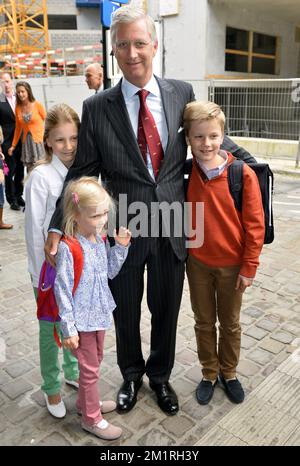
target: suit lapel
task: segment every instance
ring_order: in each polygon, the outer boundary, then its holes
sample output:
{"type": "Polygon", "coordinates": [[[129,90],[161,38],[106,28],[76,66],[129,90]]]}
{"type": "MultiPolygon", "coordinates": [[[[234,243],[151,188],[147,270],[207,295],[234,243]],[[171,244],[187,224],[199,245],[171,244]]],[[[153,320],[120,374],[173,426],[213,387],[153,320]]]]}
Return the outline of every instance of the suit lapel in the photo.
{"type": "Polygon", "coordinates": [[[1,93],[0,96],[0,103],[2,103],[6,104],[7,111],[9,112],[12,119],[13,120],[15,120],[15,115],[4,93],[1,93]]]}
{"type": "MultiPolygon", "coordinates": [[[[153,181],[144,162],[138,146],[135,134],[133,130],[121,89],[121,80],[116,86],[111,89],[107,98],[107,116],[111,123],[118,137],[126,148],[130,156],[133,157],[150,180],[153,181]]],[[[178,128],[178,122],[176,109],[179,104],[176,93],[172,85],[169,84],[168,81],[156,77],[160,89],[163,107],[166,119],[168,131],[168,141],[164,157],[164,161],[159,176],[163,173],[166,164],[168,159],[172,153],[172,148],[176,139],[178,128]]]]}
{"type": "Polygon", "coordinates": [[[140,151],[135,134],[132,127],[126,106],[121,89],[121,80],[116,86],[111,89],[107,98],[107,116],[120,140],[127,150],[128,154],[134,158],[148,177],[153,181],[148,171],[140,151]]]}
{"type": "Polygon", "coordinates": [[[173,88],[168,81],[156,77],[158,84],[160,88],[163,107],[166,119],[168,130],[168,141],[164,156],[164,162],[160,171],[159,177],[163,172],[165,167],[168,159],[172,153],[172,149],[173,145],[176,140],[176,134],[179,128],[177,127],[178,125],[176,108],[179,104],[176,93],[173,88]]]}

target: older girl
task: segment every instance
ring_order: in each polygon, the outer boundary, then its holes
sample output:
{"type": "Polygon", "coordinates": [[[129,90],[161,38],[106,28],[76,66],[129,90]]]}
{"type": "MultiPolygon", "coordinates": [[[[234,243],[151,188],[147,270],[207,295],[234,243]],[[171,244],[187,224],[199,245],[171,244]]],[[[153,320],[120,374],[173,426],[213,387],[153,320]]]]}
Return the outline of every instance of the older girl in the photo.
{"type": "MultiPolygon", "coordinates": [[[[36,295],[39,281],[39,276],[44,257],[44,244],[50,219],[55,209],[56,202],[61,192],[65,177],[74,159],[77,146],[77,139],[80,122],[77,113],[66,104],[57,104],[48,111],[45,122],[44,147],[46,155],[45,159],[37,162],[25,186],[25,198],[26,202],[25,219],[25,233],[28,257],[28,268],[36,295]]],[[[40,342],[40,364],[43,383],[41,388],[44,393],[48,411],[55,417],[60,418],[65,416],[66,409],[60,393],[61,386],[60,377],[60,369],[58,359],[58,347],[53,335],[53,326],[56,325],[59,331],[59,324],[46,320],[39,320],[40,342]]],[[[77,360],[68,350],[63,351],[63,367],[66,383],[78,387],[77,381],[79,377],[77,360]]]]}

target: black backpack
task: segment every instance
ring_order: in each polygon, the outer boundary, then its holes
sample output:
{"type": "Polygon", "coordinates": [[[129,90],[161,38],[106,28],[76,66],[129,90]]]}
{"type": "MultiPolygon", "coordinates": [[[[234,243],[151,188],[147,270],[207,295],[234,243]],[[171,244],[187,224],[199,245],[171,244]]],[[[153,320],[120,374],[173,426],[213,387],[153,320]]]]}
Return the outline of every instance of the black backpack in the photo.
{"type": "MultiPolygon", "coordinates": [[[[247,164],[256,174],[259,184],[261,193],[265,219],[265,234],[264,243],[268,244],[273,242],[274,238],[273,207],[272,209],[273,188],[274,180],[273,174],[268,164],[264,163],[247,163],[247,164]]],[[[236,159],[232,164],[228,166],[228,177],[229,189],[234,201],[236,209],[240,211],[242,210],[243,179],[243,165],[245,162],[242,160],[236,159]]]]}

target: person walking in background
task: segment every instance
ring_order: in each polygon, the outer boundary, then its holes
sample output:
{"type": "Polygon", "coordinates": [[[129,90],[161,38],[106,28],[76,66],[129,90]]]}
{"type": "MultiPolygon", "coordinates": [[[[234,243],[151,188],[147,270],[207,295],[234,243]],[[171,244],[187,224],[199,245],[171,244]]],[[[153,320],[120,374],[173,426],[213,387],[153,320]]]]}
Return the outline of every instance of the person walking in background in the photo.
{"type": "Polygon", "coordinates": [[[4,223],[3,218],[4,197],[4,188],[3,190],[4,178],[3,163],[4,157],[3,153],[1,151],[1,145],[3,142],[3,134],[1,126],[0,127],[0,229],[9,229],[13,228],[13,225],[4,223]]]}
{"type": "Polygon", "coordinates": [[[108,220],[108,213],[113,204],[111,198],[95,178],[83,177],[69,183],[64,193],[64,214],[63,229],[66,236],[80,243],[83,254],[83,268],[78,286],[74,294],[72,292],[74,284],[74,268],[73,257],[67,244],[61,240],[59,245],[56,265],[55,294],[61,320],[61,328],[63,335],[63,345],[68,349],[72,350],[78,359],[80,373],[77,409],[82,416],[82,428],[102,439],[111,440],[121,437],[122,429],[109,423],[102,418],[102,413],[114,410],[117,404],[113,401],[100,402],[98,390],[99,367],[103,357],[103,345],[105,332],[112,324],[112,314],[116,306],[108,284],[108,279],[113,280],[120,270],[127,256],[131,234],[126,228],[120,228],[118,234],[114,234],[115,245],[111,248],[108,241],[103,238],[104,231],[108,220]]]}
{"type": "Polygon", "coordinates": [[[212,102],[192,102],[187,105],[184,114],[184,125],[187,141],[191,146],[193,165],[187,192],[187,201],[192,204],[192,231],[199,235],[202,225],[196,223],[196,213],[197,203],[204,203],[204,228],[203,245],[196,247],[190,246],[187,264],[187,274],[189,283],[191,302],[195,320],[195,330],[199,360],[202,365],[203,378],[196,389],[196,397],[199,404],[204,405],[210,402],[219,377],[230,400],[235,403],[241,403],[244,399],[244,392],[242,386],[236,376],[236,369],[239,361],[241,338],[240,313],[243,294],[246,288],[252,285],[259,262],[259,257],[264,241],[264,215],[260,190],[256,174],[245,162],[243,166],[243,200],[241,213],[236,209],[229,188],[227,176],[228,166],[235,160],[232,154],[220,149],[224,136],[225,117],[219,106],[212,102]],[[219,322],[219,340],[218,344],[216,327],[217,317],[219,322]]]}
{"type": "MultiPolygon", "coordinates": [[[[169,79],[161,79],[153,75],[153,59],[157,52],[158,44],[154,21],[141,9],[130,5],[121,7],[113,15],[111,30],[113,52],[125,77],[116,86],[91,97],[84,102],[78,150],[74,166],[70,169],[66,182],[81,175],[101,176],[103,183],[116,200],[122,194],[127,195],[127,205],[136,202],[141,202],[151,211],[151,203],[165,202],[169,204],[176,201],[181,204],[184,200],[183,177],[183,166],[186,158],[187,148],[183,132],[180,130],[184,106],[194,98],[192,86],[185,82],[169,79]]],[[[178,237],[171,227],[170,237],[163,237],[161,215],[154,219],[149,215],[148,236],[135,235],[126,261],[120,273],[110,284],[117,308],[114,314],[116,333],[118,363],[124,380],[117,395],[117,409],[119,413],[126,413],[134,407],[144,374],[148,376],[151,388],[156,395],[158,405],[166,413],[172,415],[178,412],[178,399],[169,381],[175,358],[176,330],[183,285],[186,253],[184,236],[178,237]],[[151,316],[151,347],[149,356],[146,361],[142,352],[140,324],[141,306],[144,290],[144,272],[147,266],[147,301],[151,316]],[[158,227],[152,236],[150,223],[158,221],[158,227]]],[[[59,236],[56,232],[50,230],[45,248],[46,256],[49,262],[54,262],[59,236]]],[[[61,228],[61,212],[58,208],[49,227],[57,229],[61,228]]],[[[127,215],[128,223],[132,217],[127,215]]],[[[177,220],[182,223],[181,215],[177,220]]]]}
{"type": "MultiPolygon", "coordinates": [[[[48,111],[45,122],[44,142],[45,152],[45,159],[38,161],[35,165],[25,185],[25,197],[26,201],[25,218],[25,235],[28,258],[28,267],[36,297],[40,272],[44,259],[44,245],[50,220],[55,209],[56,200],[60,195],[65,177],[74,160],[77,144],[80,121],[76,112],[66,104],[59,104],[54,106],[48,111]]],[[[39,334],[40,366],[43,383],[41,388],[44,393],[48,411],[55,417],[65,417],[66,409],[60,394],[61,385],[60,378],[60,369],[58,359],[59,350],[53,335],[54,325],[59,329],[59,324],[42,318],[39,322],[39,334]]],[[[63,369],[66,383],[77,388],[79,376],[77,359],[67,350],[63,348],[63,369]]]]}
{"type": "Polygon", "coordinates": [[[21,140],[17,145],[12,156],[8,156],[8,150],[11,146],[15,129],[15,116],[16,96],[14,91],[12,78],[9,73],[3,72],[1,75],[1,84],[3,88],[3,92],[0,95],[0,125],[3,131],[3,141],[1,145],[2,152],[4,155],[6,163],[8,167],[8,172],[5,176],[5,193],[7,202],[10,204],[11,209],[18,211],[25,205],[24,200],[22,197],[23,192],[24,166],[21,160],[21,140]]]}
{"type": "Polygon", "coordinates": [[[28,173],[33,169],[35,162],[43,158],[45,154],[43,142],[44,126],[44,122],[46,115],[46,111],[40,102],[36,101],[33,95],[31,87],[26,81],[19,81],[16,86],[17,101],[16,102],[16,125],[12,145],[8,151],[8,155],[12,156],[16,146],[22,134],[22,154],[21,159],[26,168],[28,173]]]}
{"type": "Polygon", "coordinates": [[[89,65],[88,65],[85,70],[85,76],[86,82],[89,88],[95,90],[96,95],[100,90],[101,92],[103,85],[103,69],[100,63],[94,63],[89,65]]]}

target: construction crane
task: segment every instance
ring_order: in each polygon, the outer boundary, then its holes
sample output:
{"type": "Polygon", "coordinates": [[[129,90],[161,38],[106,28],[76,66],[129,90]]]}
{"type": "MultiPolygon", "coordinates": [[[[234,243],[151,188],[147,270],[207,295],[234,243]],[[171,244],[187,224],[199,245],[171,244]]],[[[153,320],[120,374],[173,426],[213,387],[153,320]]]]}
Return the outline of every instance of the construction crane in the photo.
{"type": "Polygon", "coordinates": [[[0,55],[5,54],[28,53],[44,51],[48,49],[48,24],[46,0],[0,0],[0,55]]]}

